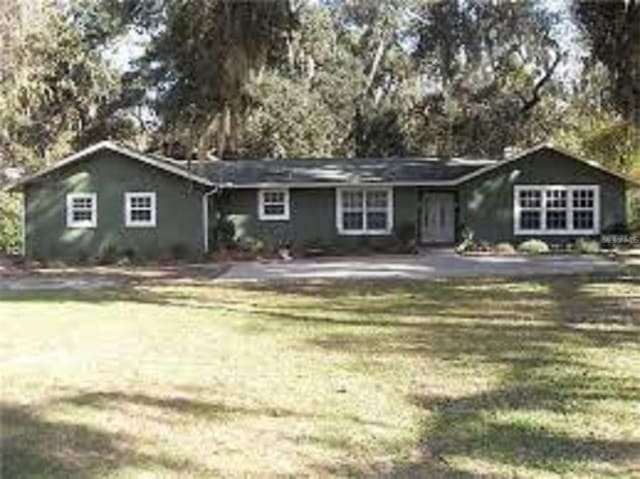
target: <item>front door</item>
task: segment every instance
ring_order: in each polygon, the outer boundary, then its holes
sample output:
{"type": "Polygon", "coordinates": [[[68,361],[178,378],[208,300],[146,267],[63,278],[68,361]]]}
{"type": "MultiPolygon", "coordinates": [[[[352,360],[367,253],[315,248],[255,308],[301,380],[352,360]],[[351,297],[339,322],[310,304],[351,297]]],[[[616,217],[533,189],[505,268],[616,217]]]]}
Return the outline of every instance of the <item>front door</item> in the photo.
{"type": "Polygon", "coordinates": [[[451,193],[428,193],[423,196],[422,219],[422,243],[453,243],[455,239],[455,196],[451,193]]]}

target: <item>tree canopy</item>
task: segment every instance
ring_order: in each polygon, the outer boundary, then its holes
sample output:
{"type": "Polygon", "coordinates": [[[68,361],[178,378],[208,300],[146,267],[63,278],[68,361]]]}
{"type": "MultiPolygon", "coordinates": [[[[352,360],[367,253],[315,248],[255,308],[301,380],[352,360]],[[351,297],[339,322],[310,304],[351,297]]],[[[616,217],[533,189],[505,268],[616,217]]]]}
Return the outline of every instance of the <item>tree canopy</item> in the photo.
{"type": "Polygon", "coordinates": [[[130,141],[142,148],[201,158],[228,157],[459,155],[499,157],[506,147],[525,147],[542,140],[553,140],[625,172],[637,172],[640,159],[640,7],[636,0],[595,1],[567,0],[559,12],[533,0],[514,2],[404,0],[373,2],[362,0],[276,0],[264,1],[206,0],[78,0],[51,4],[37,0],[3,0],[0,11],[0,35],[0,162],[34,168],[85,144],[106,137],[130,141]],[[129,47],[134,41],[141,45],[139,54],[129,47]]]}

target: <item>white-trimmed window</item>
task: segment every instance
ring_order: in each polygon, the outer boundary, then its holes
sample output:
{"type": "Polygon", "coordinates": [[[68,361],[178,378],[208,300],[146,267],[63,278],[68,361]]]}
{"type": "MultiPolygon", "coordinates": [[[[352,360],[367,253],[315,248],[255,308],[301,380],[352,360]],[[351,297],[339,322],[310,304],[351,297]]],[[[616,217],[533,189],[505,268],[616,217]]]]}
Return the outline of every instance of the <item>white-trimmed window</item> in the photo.
{"type": "Polygon", "coordinates": [[[589,235],[598,234],[600,221],[599,186],[595,185],[519,185],[514,187],[514,233],[521,235],[589,235]]]}
{"type": "Polygon", "coordinates": [[[67,195],[67,227],[72,228],[95,228],[97,225],[97,197],[96,193],[71,193],[67,195]]]}
{"type": "Polygon", "coordinates": [[[156,227],[156,194],[153,192],[127,192],[125,195],[125,223],[126,227],[156,227]]]}
{"type": "Polygon", "coordinates": [[[393,196],[391,188],[337,188],[336,193],[336,225],[339,233],[343,235],[376,235],[389,234],[393,226],[393,196]]]}
{"type": "Polygon", "coordinates": [[[259,220],[289,220],[290,216],[289,199],[289,191],[286,189],[264,189],[258,191],[258,196],[259,220]]]}

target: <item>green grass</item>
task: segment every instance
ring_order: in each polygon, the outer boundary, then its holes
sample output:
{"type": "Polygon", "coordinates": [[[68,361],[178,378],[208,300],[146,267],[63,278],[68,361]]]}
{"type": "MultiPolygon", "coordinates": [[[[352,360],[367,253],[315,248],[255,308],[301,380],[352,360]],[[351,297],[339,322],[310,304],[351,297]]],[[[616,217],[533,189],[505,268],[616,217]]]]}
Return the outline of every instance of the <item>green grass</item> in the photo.
{"type": "Polygon", "coordinates": [[[635,277],[584,277],[525,280],[476,279],[441,282],[322,282],[212,285],[204,282],[145,283],[120,290],[88,293],[0,293],[0,322],[2,478],[309,477],[442,477],[449,478],[640,477],[640,281],[635,277]]]}

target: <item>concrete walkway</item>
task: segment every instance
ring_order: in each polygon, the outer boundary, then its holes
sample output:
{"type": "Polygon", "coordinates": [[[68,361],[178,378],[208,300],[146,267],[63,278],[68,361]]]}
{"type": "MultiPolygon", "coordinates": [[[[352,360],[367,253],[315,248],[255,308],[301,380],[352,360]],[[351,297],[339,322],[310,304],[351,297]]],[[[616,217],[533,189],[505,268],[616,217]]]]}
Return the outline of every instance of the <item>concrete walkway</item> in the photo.
{"type": "Polygon", "coordinates": [[[517,276],[597,273],[616,273],[622,271],[622,265],[616,261],[597,256],[590,257],[554,256],[527,257],[521,256],[504,257],[490,256],[459,256],[452,252],[439,251],[413,256],[383,256],[332,258],[308,260],[278,261],[264,263],[258,262],[236,262],[218,279],[225,280],[271,280],[275,279],[356,278],[366,279],[389,278],[424,279],[435,278],[486,276],[517,276]]]}

